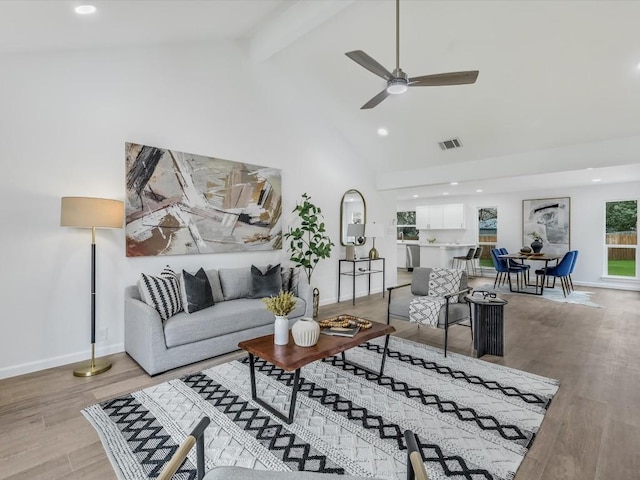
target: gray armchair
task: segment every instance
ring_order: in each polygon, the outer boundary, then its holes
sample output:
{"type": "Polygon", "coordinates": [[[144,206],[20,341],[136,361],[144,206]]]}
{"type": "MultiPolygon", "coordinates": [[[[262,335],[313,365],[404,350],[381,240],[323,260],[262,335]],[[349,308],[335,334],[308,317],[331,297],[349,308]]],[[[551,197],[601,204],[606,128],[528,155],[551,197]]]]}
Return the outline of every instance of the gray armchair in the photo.
{"type": "MultiPolygon", "coordinates": [[[[412,282],[410,283],[387,288],[388,292],[388,301],[387,324],[390,324],[391,317],[409,321],[409,307],[413,298],[429,295],[429,279],[432,269],[424,267],[418,267],[413,270],[412,282]]],[[[459,291],[444,296],[446,303],[439,312],[437,327],[445,330],[444,354],[445,358],[447,354],[448,328],[452,325],[459,324],[472,328],[470,303],[464,301],[462,297],[473,289],[467,286],[468,276],[463,270],[459,291]],[[455,297],[459,299],[457,303],[453,301],[455,297]],[[461,323],[469,319],[469,324],[461,323]]],[[[471,336],[473,340],[473,330],[471,336]]]]}
{"type": "MultiPolygon", "coordinates": [[[[209,417],[204,417],[180,446],[157,478],[157,480],[170,480],[184,462],[191,448],[196,444],[197,470],[196,480],[372,480],[371,478],[298,471],[287,472],[256,470],[241,467],[223,466],[217,467],[205,474],[204,469],[204,432],[210,421],[209,417]]],[[[424,457],[415,436],[410,430],[405,430],[404,435],[407,448],[407,480],[429,480],[424,465],[424,457]]]]}

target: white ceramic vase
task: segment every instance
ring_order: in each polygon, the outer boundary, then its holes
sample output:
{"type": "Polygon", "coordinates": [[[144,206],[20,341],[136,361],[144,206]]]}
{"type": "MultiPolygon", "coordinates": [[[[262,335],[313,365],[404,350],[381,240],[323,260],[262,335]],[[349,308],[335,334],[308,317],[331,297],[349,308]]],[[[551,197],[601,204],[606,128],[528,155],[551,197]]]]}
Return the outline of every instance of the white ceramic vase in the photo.
{"type": "Polygon", "coordinates": [[[276,314],[274,325],[274,345],[287,345],[289,340],[289,324],[287,316],[277,316],[276,314]]]}
{"type": "Polygon", "coordinates": [[[318,323],[311,318],[303,317],[294,324],[292,328],[292,334],[295,344],[302,347],[307,347],[314,346],[318,341],[320,333],[320,327],[318,323]]]}

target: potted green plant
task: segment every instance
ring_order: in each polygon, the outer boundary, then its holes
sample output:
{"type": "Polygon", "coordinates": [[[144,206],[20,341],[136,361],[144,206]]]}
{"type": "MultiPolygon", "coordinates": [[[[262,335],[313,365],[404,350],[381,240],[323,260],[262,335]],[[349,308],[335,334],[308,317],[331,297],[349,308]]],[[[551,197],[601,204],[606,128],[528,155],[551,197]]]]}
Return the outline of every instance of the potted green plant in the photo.
{"type": "Polygon", "coordinates": [[[274,329],[274,343],[277,345],[285,345],[288,343],[289,335],[288,320],[287,316],[295,308],[296,302],[295,298],[292,292],[286,292],[281,290],[277,296],[266,297],[262,299],[266,306],[267,310],[274,314],[275,318],[274,329]]]}
{"type": "MultiPolygon", "coordinates": [[[[293,209],[293,213],[297,213],[299,222],[298,226],[291,226],[284,236],[289,242],[290,259],[295,265],[303,267],[310,285],[313,272],[319,261],[330,257],[331,250],[334,244],[326,233],[324,218],[320,208],[313,204],[310,196],[304,193],[301,202],[293,209]]],[[[317,316],[319,292],[314,287],[314,316],[317,316]]]]}

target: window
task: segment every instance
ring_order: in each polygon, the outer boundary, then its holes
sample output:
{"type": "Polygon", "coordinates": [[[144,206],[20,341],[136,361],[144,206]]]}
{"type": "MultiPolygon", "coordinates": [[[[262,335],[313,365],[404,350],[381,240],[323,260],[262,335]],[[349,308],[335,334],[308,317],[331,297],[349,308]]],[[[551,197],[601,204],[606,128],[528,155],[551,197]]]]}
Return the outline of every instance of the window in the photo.
{"type": "Polygon", "coordinates": [[[607,275],[614,276],[637,278],[637,200],[606,202],[606,238],[605,242],[606,254],[606,266],[605,270],[607,275]]]}
{"type": "Polygon", "coordinates": [[[493,264],[490,253],[491,249],[496,248],[497,243],[498,211],[496,207],[480,207],[478,210],[478,245],[483,247],[482,253],[480,259],[480,267],[493,267],[493,264]]]}
{"type": "Polygon", "coordinates": [[[397,220],[396,224],[397,228],[397,240],[418,240],[418,231],[416,227],[416,211],[404,211],[402,212],[397,212],[397,220]]]}

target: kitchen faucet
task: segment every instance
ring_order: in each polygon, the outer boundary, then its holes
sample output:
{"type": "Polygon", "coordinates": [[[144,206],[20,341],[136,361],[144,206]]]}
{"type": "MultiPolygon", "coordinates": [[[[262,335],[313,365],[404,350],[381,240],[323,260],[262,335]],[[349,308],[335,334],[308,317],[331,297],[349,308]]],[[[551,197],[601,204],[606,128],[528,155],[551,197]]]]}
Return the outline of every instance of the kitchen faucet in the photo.
{"type": "Polygon", "coordinates": [[[399,233],[400,241],[404,241],[404,232],[402,231],[399,233]]]}

